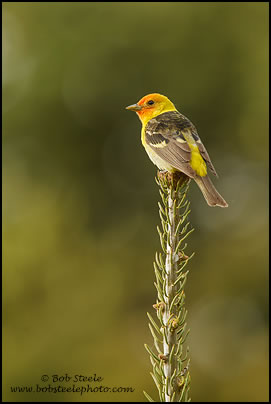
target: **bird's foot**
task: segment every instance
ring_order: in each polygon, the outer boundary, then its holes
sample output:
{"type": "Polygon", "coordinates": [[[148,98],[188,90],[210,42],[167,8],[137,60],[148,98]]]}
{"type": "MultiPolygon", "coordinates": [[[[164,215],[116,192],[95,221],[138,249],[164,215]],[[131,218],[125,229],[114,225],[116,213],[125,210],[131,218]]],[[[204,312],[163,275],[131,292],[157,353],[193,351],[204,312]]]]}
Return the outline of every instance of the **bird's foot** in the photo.
{"type": "Polygon", "coordinates": [[[185,183],[185,182],[190,179],[183,173],[179,171],[170,172],[166,170],[158,170],[157,175],[158,179],[163,181],[167,183],[168,185],[171,184],[175,187],[176,187],[178,182],[181,181],[180,184],[185,183]]]}

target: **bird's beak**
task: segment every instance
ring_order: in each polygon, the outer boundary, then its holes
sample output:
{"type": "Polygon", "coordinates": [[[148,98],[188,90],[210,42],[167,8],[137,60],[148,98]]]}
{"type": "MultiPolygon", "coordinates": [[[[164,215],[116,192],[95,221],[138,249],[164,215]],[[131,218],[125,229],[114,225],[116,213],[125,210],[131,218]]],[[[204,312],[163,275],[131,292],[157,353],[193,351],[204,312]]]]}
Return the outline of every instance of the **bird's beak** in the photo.
{"type": "Polygon", "coordinates": [[[143,107],[137,104],[132,104],[134,105],[127,106],[126,109],[132,111],[140,111],[142,108],[143,107]]]}

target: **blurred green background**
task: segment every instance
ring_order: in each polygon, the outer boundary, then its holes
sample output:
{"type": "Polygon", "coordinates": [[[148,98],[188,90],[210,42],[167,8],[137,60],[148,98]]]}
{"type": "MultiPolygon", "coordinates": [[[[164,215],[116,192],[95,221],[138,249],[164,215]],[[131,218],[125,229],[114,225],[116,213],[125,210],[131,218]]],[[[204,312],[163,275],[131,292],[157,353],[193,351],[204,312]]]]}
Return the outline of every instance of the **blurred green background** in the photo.
{"type": "Polygon", "coordinates": [[[124,108],[151,92],[159,92],[169,97],[181,112],[195,124],[220,176],[214,183],[230,205],[228,209],[209,208],[196,185],[192,183],[189,191],[192,208],[190,220],[196,230],[189,238],[188,254],[195,250],[186,287],[191,363],[191,396],[193,401],[268,401],[268,3],[33,3],[4,3],[3,9],[3,207],[4,401],[146,401],[142,393],[143,388],[157,400],[156,389],[149,373],[151,365],[143,344],[153,345],[146,314],[156,300],[152,262],[159,243],[156,226],[159,222],[157,203],[160,197],[154,178],[157,169],[149,160],[140,142],[140,123],[136,115],[124,108]],[[41,375],[67,374],[102,375],[104,386],[134,387],[134,393],[57,393],[11,393],[11,386],[49,385],[40,380],[41,375]]]}

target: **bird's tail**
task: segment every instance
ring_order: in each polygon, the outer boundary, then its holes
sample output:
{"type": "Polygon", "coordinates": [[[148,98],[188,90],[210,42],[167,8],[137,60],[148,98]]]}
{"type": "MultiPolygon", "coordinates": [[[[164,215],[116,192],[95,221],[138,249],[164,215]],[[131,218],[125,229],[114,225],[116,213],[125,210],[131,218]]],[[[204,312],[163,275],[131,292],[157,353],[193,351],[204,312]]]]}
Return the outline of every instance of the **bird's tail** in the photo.
{"type": "Polygon", "coordinates": [[[213,206],[228,207],[228,204],[218,192],[211,181],[209,177],[207,175],[203,177],[197,176],[194,178],[202,193],[209,206],[213,206]]]}

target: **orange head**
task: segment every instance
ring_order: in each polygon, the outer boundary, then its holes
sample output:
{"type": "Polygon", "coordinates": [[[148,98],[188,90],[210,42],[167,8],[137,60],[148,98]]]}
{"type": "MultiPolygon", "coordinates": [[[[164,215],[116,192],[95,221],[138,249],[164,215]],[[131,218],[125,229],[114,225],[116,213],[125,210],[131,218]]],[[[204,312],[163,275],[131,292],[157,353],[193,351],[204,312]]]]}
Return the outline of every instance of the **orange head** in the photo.
{"type": "Polygon", "coordinates": [[[131,105],[125,108],[136,112],[143,124],[147,123],[151,119],[159,115],[164,112],[171,111],[175,111],[176,109],[174,105],[167,97],[157,93],[152,93],[154,94],[149,94],[145,96],[136,104],[131,105]]]}

